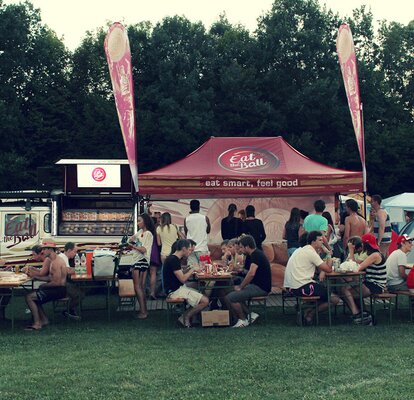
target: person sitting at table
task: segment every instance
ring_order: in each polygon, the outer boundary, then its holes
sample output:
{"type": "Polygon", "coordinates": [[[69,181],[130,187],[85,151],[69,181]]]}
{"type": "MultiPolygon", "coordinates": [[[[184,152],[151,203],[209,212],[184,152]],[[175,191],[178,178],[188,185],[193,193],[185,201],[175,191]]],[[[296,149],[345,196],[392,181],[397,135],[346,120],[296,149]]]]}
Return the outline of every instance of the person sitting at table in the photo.
{"type": "MultiPolygon", "coordinates": [[[[5,312],[6,308],[10,301],[12,293],[10,289],[6,288],[0,288],[0,321],[6,319],[5,314],[5,312]]],[[[0,267],[2,267],[6,264],[6,260],[0,259],[0,267]]]]}
{"type": "MultiPolygon", "coordinates": [[[[68,280],[66,284],[67,294],[70,299],[69,311],[63,311],[63,315],[68,318],[79,320],[80,318],[76,311],[79,305],[79,299],[84,296],[84,291],[77,285],[69,281],[68,280]]],[[[64,261],[67,268],[68,275],[75,275],[75,268],[70,266],[70,260],[73,260],[78,252],[78,248],[75,243],[71,242],[67,242],[64,247],[64,252],[59,253],[58,257],[61,257],[64,261]]]]}
{"type": "MultiPolygon", "coordinates": [[[[362,286],[362,297],[368,297],[372,294],[382,294],[386,287],[386,261],[385,256],[381,253],[375,237],[372,233],[368,233],[360,237],[363,245],[363,250],[367,255],[366,259],[359,263],[358,271],[362,271],[366,272],[365,280],[362,286]]],[[[343,287],[341,292],[345,295],[345,300],[350,307],[355,323],[360,322],[361,318],[364,318],[370,314],[359,309],[354,300],[354,299],[359,297],[359,290],[355,287],[343,287]]],[[[349,260],[358,262],[358,259],[356,255],[356,246],[349,240],[348,245],[349,254],[348,258],[349,260]]]]}
{"type": "Polygon", "coordinates": [[[208,306],[209,300],[208,298],[196,290],[186,286],[186,282],[193,274],[195,270],[191,267],[184,273],[181,266],[181,259],[184,257],[189,257],[191,243],[185,239],[179,239],[174,245],[175,250],[173,254],[169,255],[164,262],[162,273],[164,290],[168,297],[172,299],[177,298],[184,298],[191,307],[182,314],[178,320],[184,327],[191,327],[192,317],[201,312],[204,308],[208,306]]]}
{"type": "Polygon", "coordinates": [[[49,272],[51,261],[52,260],[44,255],[42,247],[40,245],[36,245],[31,248],[32,254],[32,260],[38,262],[42,262],[42,265],[40,269],[36,267],[25,267],[25,271],[28,276],[34,279],[42,281],[49,281],[50,279],[49,272]]]}
{"type": "Polygon", "coordinates": [[[49,271],[50,280],[42,285],[36,290],[30,293],[26,297],[26,302],[32,313],[33,321],[31,325],[24,329],[30,331],[39,330],[50,323],[41,305],[51,301],[60,299],[66,297],[66,288],[67,268],[63,259],[57,256],[56,251],[57,247],[55,242],[51,239],[46,239],[41,246],[44,256],[51,260],[49,271]]]}
{"type": "MultiPolygon", "coordinates": [[[[327,310],[329,301],[327,289],[319,283],[314,280],[314,275],[318,269],[320,272],[320,280],[324,280],[324,274],[327,272],[332,272],[332,262],[330,258],[325,261],[322,260],[319,254],[322,249],[324,241],[322,232],[318,231],[312,231],[307,234],[307,245],[299,248],[294,252],[289,259],[285,270],[284,287],[295,296],[300,297],[320,296],[320,300],[318,310],[320,312],[327,310]]],[[[312,324],[315,311],[311,308],[304,311],[304,320],[305,324],[312,324]]],[[[332,304],[338,304],[339,298],[335,295],[331,295],[330,300],[332,304]]],[[[298,318],[302,317],[298,312],[298,318]]],[[[306,238],[306,236],[300,239],[306,238]]]]}
{"type": "MultiPolygon", "coordinates": [[[[363,245],[363,251],[367,253],[367,258],[359,264],[359,271],[365,271],[366,273],[363,289],[364,291],[364,297],[368,297],[372,294],[378,294],[383,292],[386,287],[386,262],[385,264],[386,257],[380,252],[380,248],[376,241],[376,237],[371,233],[367,233],[361,237],[363,245]]],[[[351,260],[356,260],[355,253],[353,255],[351,251],[354,252],[353,246],[351,244],[349,258],[351,260]]]]}
{"type": "Polygon", "coordinates": [[[407,257],[408,253],[412,251],[412,239],[406,235],[402,235],[398,237],[397,242],[398,249],[392,252],[387,259],[386,263],[387,273],[387,285],[390,292],[404,291],[408,291],[407,283],[407,279],[408,273],[407,269],[409,268],[408,263],[407,257]]]}
{"type": "Polygon", "coordinates": [[[241,251],[245,254],[250,256],[250,263],[248,271],[242,282],[238,285],[234,285],[234,291],[228,294],[226,297],[231,306],[231,308],[238,319],[233,328],[240,328],[247,327],[249,323],[254,323],[259,316],[257,313],[251,312],[249,316],[245,302],[254,297],[263,296],[267,296],[271,290],[271,275],[270,264],[267,258],[263,252],[256,248],[256,243],[254,239],[251,235],[245,235],[239,239],[241,251]]]}

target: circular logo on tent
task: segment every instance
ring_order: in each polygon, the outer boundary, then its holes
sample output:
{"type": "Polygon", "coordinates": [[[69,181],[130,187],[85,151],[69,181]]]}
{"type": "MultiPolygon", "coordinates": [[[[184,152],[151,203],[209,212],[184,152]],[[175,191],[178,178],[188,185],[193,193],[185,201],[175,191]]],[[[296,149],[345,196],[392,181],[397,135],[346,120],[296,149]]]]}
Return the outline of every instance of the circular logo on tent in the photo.
{"type": "Polygon", "coordinates": [[[249,147],[239,147],[237,148],[229,149],[218,156],[218,162],[221,167],[229,171],[241,173],[248,173],[263,172],[273,170],[280,165],[280,160],[272,153],[264,149],[249,147]]]}
{"type": "Polygon", "coordinates": [[[100,167],[96,167],[92,172],[92,177],[95,181],[99,182],[103,181],[106,177],[106,173],[104,169],[100,167]]]}

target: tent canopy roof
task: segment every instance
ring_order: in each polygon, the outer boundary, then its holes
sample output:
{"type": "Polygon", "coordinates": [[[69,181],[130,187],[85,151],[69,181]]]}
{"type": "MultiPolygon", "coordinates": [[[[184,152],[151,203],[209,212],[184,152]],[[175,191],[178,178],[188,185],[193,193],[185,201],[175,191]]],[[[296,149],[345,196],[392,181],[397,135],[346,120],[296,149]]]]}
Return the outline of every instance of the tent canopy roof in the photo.
{"type": "Polygon", "coordinates": [[[414,210],[414,193],[403,193],[398,195],[397,195],[387,198],[382,201],[382,205],[385,207],[392,207],[403,208],[407,210],[414,210]]]}
{"type": "Polygon", "coordinates": [[[153,195],[166,197],[174,195],[179,198],[192,197],[227,197],[236,195],[240,197],[329,193],[344,192],[342,193],[357,192],[362,191],[362,172],[348,171],[327,166],[311,160],[292,147],[281,137],[212,137],[192,153],[180,160],[162,168],[140,175],[140,194],[145,195],[153,195]]]}

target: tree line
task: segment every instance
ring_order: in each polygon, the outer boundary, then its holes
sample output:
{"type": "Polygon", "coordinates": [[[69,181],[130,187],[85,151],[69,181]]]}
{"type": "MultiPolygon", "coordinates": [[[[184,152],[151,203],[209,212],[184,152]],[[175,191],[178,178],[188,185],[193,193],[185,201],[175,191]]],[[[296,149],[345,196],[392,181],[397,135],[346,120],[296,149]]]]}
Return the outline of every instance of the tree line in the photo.
{"type": "MultiPolygon", "coordinates": [[[[144,172],[164,166],[189,154],[211,136],[282,136],[294,147],[312,159],[334,167],[353,170],[362,170],[336,53],[336,37],[339,26],[346,20],[353,33],[358,62],[361,96],[364,106],[366,155],[369,192],[387,196],[414,189],[410,175],[413,170],[414,52],[414,20],[407,25],[383,21],[375,29],[372,13],[364,6],[355,10],[348,20],[311,0],[275,0],[271,8],[259,18],[256,32],[249,32],[243,25],[234,25],[223,15],[207,29],[201,22],[192,22],[181,16],[168,17],[155,24],[141,20],[127,27],[132,52],[138,144],[139,171],[144,172]]],[[[60,158],[126,158],[115,107],[103,45],[108,26],[86,33],[80,45],[71,53],[55,32],[42,22],[40,12],[29,2],[5,5],[0,1],[0,190],[11,190],[36,188],[38,167],[51,167],[60,158]]]]}

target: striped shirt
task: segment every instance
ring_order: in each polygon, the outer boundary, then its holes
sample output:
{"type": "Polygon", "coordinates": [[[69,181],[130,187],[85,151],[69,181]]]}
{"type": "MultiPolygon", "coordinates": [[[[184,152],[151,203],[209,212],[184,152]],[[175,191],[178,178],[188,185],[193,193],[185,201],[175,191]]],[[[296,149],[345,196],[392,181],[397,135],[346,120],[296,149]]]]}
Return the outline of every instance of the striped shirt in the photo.
{"type": "MultiPolygon", "coordinates": [[[[386,217],[384,233],[381,243],[390,243],[391,241],[391,237],[392,233],[391,224],[390,218],[388,212],[386,217]]],[[[374,235],[378,240],[379,232],[379,222],[377,218],[374,221],[374,235]]]]}
{"type": "Polygon", "coordinates": [[[366,275],[365,280],[374,284],[378,286],[383,289],[387,288],[386,287],[386,276],[387,278],[386,269],[386,263],[385,258],[382,254],[381,256],[381,260],[380,264],[372,264],[366,268],[365,273],[366,271],[366,275]]]}

